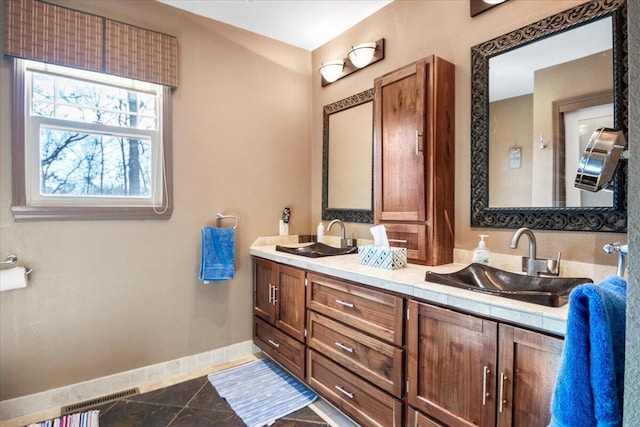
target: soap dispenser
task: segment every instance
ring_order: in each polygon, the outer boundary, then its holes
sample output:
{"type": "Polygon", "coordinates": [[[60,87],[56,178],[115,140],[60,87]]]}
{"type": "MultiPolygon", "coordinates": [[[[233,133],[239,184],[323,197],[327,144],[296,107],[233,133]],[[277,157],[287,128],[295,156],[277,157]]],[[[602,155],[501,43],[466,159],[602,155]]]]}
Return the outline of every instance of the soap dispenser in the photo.
{"type": "Polygon", "coordinates": [[[472,262],[477,263],[488,265],[490,260],[491,252],[486,246],[486,243],[484,239],[488,237],[488,235],[481,234],[483,235],[479,235],[480,239],[479,244],[478,242],[478,247],[474,249],[473,254],[472,262]]]}
{"type": "Polygon", "coordinates": [[[317,228],[317,242],[323,242],[324,234],[324,226],[322,222],[320,222],[317,228]]]}

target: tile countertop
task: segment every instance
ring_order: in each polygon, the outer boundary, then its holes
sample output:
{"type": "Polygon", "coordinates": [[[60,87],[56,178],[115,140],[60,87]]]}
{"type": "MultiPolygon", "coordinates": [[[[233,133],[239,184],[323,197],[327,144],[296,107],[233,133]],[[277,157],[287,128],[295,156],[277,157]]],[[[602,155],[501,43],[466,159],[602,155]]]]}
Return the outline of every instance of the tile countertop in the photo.
{"type": "MultiPolygon", "coordinates": [[[[259,237],[250,248],[251,255],[311,271],[402,294],[479,315],[516,324],[564,337],[568,308],[568,304],[560,307],[550,307],[484,294],[425,281],[425,275],[428,270],[441,273],[450,273],[466,267],[468,263],[459,262],[433,267],[411,264],[406,268],[395,270],[385,270],[369,266],[360,265],[356,254],[317,258],[311,258],[289,254],[275,250],[275,245],[298,245],[298,236],[259,237]]],[[[615,267],[593,266],[592,271],[600,271],[599,277],[589,276],[595,281],[615,272],[615,267]]],[[[331,240],[331,236],[325,236],[325,243],[335,246],[340,246],[331,240]]],[[[509,264],[514,262],[501,259],[498,264],[509,264]]],[[[497,267],[507,269],[504,265],[496,265],[492,262],[497,267]]],[[[458,254],[454,257],[464,259],[458,254]]]]}

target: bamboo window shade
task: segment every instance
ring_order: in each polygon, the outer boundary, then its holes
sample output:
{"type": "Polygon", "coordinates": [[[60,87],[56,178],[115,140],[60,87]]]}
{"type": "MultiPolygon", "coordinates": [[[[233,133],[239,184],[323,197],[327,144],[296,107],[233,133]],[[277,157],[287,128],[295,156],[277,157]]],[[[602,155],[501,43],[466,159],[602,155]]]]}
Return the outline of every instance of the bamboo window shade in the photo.
{"type": "Polygon", "coordinates": [[[5,55],[110,74],[163,85],[176,88],[178,83],[177,68],[178,52],[177,39],[172,36],[119,22],[95,15],[36,0],[5,0],[5,55]]]}

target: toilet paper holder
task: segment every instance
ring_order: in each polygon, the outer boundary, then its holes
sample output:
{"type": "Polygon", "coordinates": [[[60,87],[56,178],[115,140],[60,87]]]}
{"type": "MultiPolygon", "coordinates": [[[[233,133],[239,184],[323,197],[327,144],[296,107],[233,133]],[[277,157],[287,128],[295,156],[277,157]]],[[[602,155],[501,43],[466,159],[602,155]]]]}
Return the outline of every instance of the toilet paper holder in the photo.
{"type": "MultiPolygon", "coordinates": [[[[0,261],[0,266],[3,266],[10,265],[12,266],[18,263],[18,257],[14,255],[8,255],[6,259],[4,261],[0,261]]],[[[28,275],[34,270],[32,269],[24,269],[26,270],[25,274],[28,275]]]]}

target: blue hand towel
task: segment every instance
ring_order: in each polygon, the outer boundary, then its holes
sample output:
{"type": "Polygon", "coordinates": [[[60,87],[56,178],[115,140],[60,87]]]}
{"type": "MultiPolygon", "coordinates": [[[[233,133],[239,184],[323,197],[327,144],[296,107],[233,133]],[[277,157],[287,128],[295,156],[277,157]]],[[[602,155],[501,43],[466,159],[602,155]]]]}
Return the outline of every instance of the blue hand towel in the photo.
{"type": "Polygon", "coordinates": [[[580,426],[621,426],[622,420],[625,350],[626,281],[618,276],[609,276],[599,284],[585,284],[574,288],[569,297],[569,307],[562,359],[551,404],[551,427],[580,426]]]}
{"type": "Polygon", "coordinates": [[[233,278],[234,274],[235,244],[235,230],[232,228],[226,228],[204,227],[201,233],[201,253],[200,280],[207,282],[225,280],[233,278]]]}

